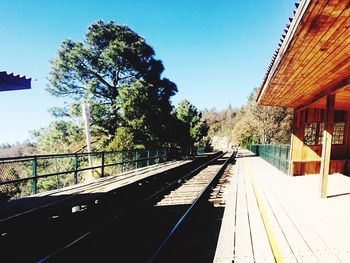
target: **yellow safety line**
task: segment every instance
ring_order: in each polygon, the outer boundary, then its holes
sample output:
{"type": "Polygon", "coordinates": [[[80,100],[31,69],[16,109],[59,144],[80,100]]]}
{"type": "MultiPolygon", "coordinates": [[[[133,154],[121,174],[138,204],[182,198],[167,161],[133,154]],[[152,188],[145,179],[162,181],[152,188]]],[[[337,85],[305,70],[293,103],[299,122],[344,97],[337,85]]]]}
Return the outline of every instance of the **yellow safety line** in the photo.
{"type": "Polygon", "coordinates": [[[265,229],[275,260],[275,262],[279,263],[283,263],[282,255],[278,246],[270,224],[268,218],[265,207],[261,199],[257,190],[255,182],[250,168],[247,164],[247,162],[245,158],[244,159],[244,163],[247,168],[248,172],[253,188],[253,189],[255,196],[263,222],[265,229]]]}

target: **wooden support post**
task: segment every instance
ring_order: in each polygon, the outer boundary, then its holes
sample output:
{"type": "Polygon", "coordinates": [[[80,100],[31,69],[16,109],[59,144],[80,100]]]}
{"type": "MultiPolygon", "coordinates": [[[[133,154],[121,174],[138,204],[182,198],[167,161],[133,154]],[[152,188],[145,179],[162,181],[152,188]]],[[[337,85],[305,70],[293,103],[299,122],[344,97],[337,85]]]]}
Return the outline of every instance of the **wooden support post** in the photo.
{"type": "Polygon", "coordinates": [[[331,152],[334,121],[334,113],[335,99],[335,95],[327,95],[326,107],[324,119],[325,119],[325,127],[323,137],[322,153],[321,160],[320,177],[321,175],[320,190],[321,198],[326,198],[327,196],[328,177],[329,171],[331,152]]]}
{"type": "Polygon", "coordinates": [[[294,143],[295,145],[296,139],[296,134],[297,128],[296,130],[297,120],[297,112],[294,108],[293,113],[293,119],[291,139],[289,155],[289,161],[288,174],[291,176],[295,175],[294,174],[293,155],[295,148],[294,143]]]}

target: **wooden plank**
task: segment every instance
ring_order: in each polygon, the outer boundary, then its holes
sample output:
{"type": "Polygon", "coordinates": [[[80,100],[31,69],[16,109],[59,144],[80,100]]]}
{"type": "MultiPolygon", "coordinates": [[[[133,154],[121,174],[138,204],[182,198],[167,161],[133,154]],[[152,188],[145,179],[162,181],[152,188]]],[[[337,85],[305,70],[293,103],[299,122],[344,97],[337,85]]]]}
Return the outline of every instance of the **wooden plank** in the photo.
{"type": "MultiPolygon", "coordinates": [[[[294,229],[299,233],[300,237],[296,239],[292,239],[287,233],[288,240],[292,246],[296,246],[295,242],[299,242],[307,244],[307,245],[319,262],[339,262],[339,259],[326,243],[320,238],[318,233],[315,231],[314,226],[319,225],[318,222],[323,216],[317,214],[316,219],[309,220],[305,217],[305,213],[300,211],[300,207],[304,208],[301,204],[308,203],[308,200],[313,198],[308,194],[305,195],[304,191],[307,190],[310,186],[306,185],[302,192],[295,191],[296,189],[300,190],[300,187],[291,180],[295,179],[291,177],[286,177],[280,172],[275,169],[272,171],[267,169],[265,173],[258,177],[261,178],[260,182],[265,190],[266,193],[269,193],[269,200],[274,200],[278,202],[283,211],[288,218],[286,220],[292,222],[294,229]],[[302,238],[302,240],[296,240],[302,238]]],[[[260,171],[263,171],[262,166],[270,166],[266,163],[262,164],[263,160],[259,160],[259,162],[255,162],[256,166],[258,166],[260,171]]],[[[309,262],[309,260],[303,257],[299,257],[300,262],[309,262]]],[[[289,226],[284,225],[284,229],[289,226]]],[[[311,214],[315,214],[313,211],[311,214]]]]}
{"type": "Polygon", "coordinates": [[[226,204],[221,225],[218,242],[214,258],[214,262],[221,263],[232,262],[234,257],[235,232],[235,228],[236,222],[235,220],[236,216],[237,194],[238,172],[236,166],[234,166],[234,171],[231,177],[232,178],[229,185],[225,190],[230,192],[227,194],[226,204]]]}
{"type": "Polygon", "coordinates": [[[237,202],[236,219],[236,223],[235,232],[236,230],[235,239],[234,262],[254,262],[253,250],[251,237],[250,232],[250,225],[247,207],[245,192],[244,188],[243,169],[242,163],[238,161],[238,183],[237,202]]]}
{"type": "Polygon", "coordinates": [[[301,70],[302,70],[306,67],[308,63],[313,57],[321,47],[323,43],[327,41],[331,35],[329,33],[329,29],[336,30],[341,23],[339,25],[335,25],[330,28],[329,24],[335,24],[339,15],[334,15],[333,12],[337,11],[335,4],[329,4],[329,1],[322,11],[318,14],[310,17],[310,26],[303,29],[307,32],[303,39],[304,41],[301,45],[302,49],[299,49],[297,54],[300,56],[295,60],[299,63],[294,63],[290,65],[290,67],[286,69],[285,74],[282,75],[282,81],[292,82],[296,77],[298,78],[301,70]],[[298,68],[297,64],[303,66],[298,68]],[[317,31],[315,31],[314,27],[317,27],[317,31]],[[327,34],[329,35],[327,39],[327,34]]]}
{"type": "MultiPolygon", "coordinates": [[[[283,74],[297,59],[298,53],[306,47],[307,42],[303,40],[307,37],[307,31],[302,29],[301,24],[306,28],[311,27],[313,14],[318,14],[322,12],[326,5],[328,1],[324,0],[323,1],[319,1],[317,5],[316,5],[311,2],[299,23],[298,24],[295,32],[292,38],[288,44],[288,49],[284,50],[280,59],[280,61],[277,61],[273,64],[278,64],[278,67],[273,67],[269,75],[272,75],[271,79],[266,82],[265,86],[272,85],[269,87],[264,87],[266,91],[263,97],[262,95],[258,103],[262,103],[264,105],[274,105],[273,102],[276,99],[274,94],[272,94],[273,87],[271,81],[279,74],[283,74]],[[264,103],[269,102],[266,104],[264,103]]],[[[275,79],[278,80],[278,78],[275,79]]]]}
{"type": "MultiPolygon", "coordinates": [[[[345,72],[349,69],[349,53],[350,45],[345,46],[340,46],[336,56],[330,59],[329,63],[325,64],[320,63],[315,69],[316,71],[306,77],[296,85],[304,87],[303,91],[302,96],[305,96],[301,103],[298,103],[298,105],[294,105],[295,101],[300,100],[300,97],[296,98],[294,102],[290,102],[297,108],[304,107],[320,99],[328,93],[333,93],[337,90],[346,86],[350,84],[343,80],[346,80],[346,76],[339,76],[339,74],[343,74],[345,72]],[[315,89],[317,87],[319,88],[315,91],[311,92],[310,87],[315,89]]],[[[349,31],[348,38],[350,35],[350,29],[349,31]]],[[[300,93],[296,91],[298,95],[300,93]]]]}
{"type": "Polygon", "coordinates": [[[334,58],[327,61],[332,63],[320,63],[315,67],[315,71],[299,80],[289,87],[289,91],[293,90],[292,96],[288,96],[286,99],[291,107],[296,107],[298,108],[307,106],[322,98],[326,93],[324,92],[334,92],[338,89],[344,87],[348,83],[343,81],[346,76],[343,75],[345,69],[349,68],[349,63],[348,59],[343,59],[349,56],[348,52],[349,46],[340,46],[339,49],[340,50],[334,58]],[[303,87],[303,89],[299,88],[295,87],[303,87]]]}
{"type": "Polygon", "coordinates": [[[342,80],[344,71],[344,69],[349,67],[349,63],[348,59],[349,55],[349,47],[348,43],[349,33],[348,29],[346,35],[342,39],[344,44],[333,46],[339,48],[333,52],[333,57],[329,56],[324,52],[325,59],[316,65],[314,65],[313,71],[308,74],[301,73],[301,76],[305,76],[300,78],[288,87],[289,94],[285,98],[281,95],[292,107],[303,107],[320,99],[323,95],[321,91],[326,88],[336,87],[333,89],[329,89],[332,91],[342,87],[346,84],[339,85],[338,82],[342,80]],[[322,82],[322,86],[318,84],[322,82]],[[289,92],[293,89],[293,93],[289,92]],[[335,79],[334,83],[331,82],[335,79]]]}
{"type": "Polygon", "coordinates": [[[262,171],[259,171],[259,173],[256,173],[254,168],[248,161],[245,168],[252,177],[252,182],[258,203],[260,203],[259,207],[260,213],[264,221],[264,224],[267,235],[276,260],[276,262],[297,262],[296,258],[287,241],[280,226],[276,216],[270,206],[268,200],[265,195],[264,190],[260,184],[254,184],[254,178],[256,178],[255,174],[260,175],[262,171]]]}
{"type": "MultiPolygon", "coordinates": [[[[238,165],[243,164],[243,160],[247,160],[247,165],[243,165],[241,173],[245,174],[249,166],[256,181],[257,192],[261,193],[261,200],[266,207],[266,212],[277,243],[280,248],[284,262],[320,262],[325,263],[348,262],[350,257],[349,245],[350,241],[350,212],[348,208],[350,204],[350,199],[347,195],[337,198],[319,199],[317,195],[317,182],[318,176],[292,177],[286,176],[259,157],[243,157],[236,160],[238,165]]],[[[254,207],[254,201],[251,187],[248,183],[247,177],[243,177],[243,184],[245,191],[245,199],[247,206],[253,253],[255,262],[264,262],[264,257],[259,252],[263,253],[263,246],[259,247],[264,236],[261,232],[259,217],[254,207]]],[[[339,193],[339,186],[343,186],[341,191],[347,192],[350,186],[350,177],[330,176],[330,182],[331,194],[339,193]],[[337,180],[343,177],[343,181],[337,180]]],[[[254,262],[247,260],[243,257],[243,259],[237,257],[235,262],[254,262]]],[[[240,225],[236,224],[237,230],[240,225]]]]}
{"type": "MultiPolygon", "coordinates": [[[[306,75],[314,63],[319,63],[319,57],[327,52],[318,52],[322,49],[326,50],[326,46],[331,49],[333,45],[328,44],[331,43],[333,44],[335,40],[339,38],[344,30],[346,30],[346,26],[343,25],[347,18],[346,16],[342,16],[342,11],[343,13],[346,6],[346,3],[343,1],[336,1],[339,3],[330,5],[329,2],[320,15],[318,16],[321,21],[316,22],[318,26],[315,34],[308,32],[308,34],[312,39],[307,46],[300,55],[298,59],[298,65],[292,64],[293,68],[288,69],[291,75],[283,75],[285,81],[294,82],[295,79],[300,77],[301,71],[306,75]]],[[[317,17],[316,15],[312,22],[314,22],[317,17]]],[[[304,39],[305,42],[308,42],[307,39],[304,39]]]]}
{"type": "Polygon", "coordinates": [[[254,258],[255,262],[262,263],[264,262],[269,263],[275,261],[274,256],[271,249],[268,238],[264,229],[264,225],[254,193],[252,185],[249,179],[247,174],[245,172],[244,181],[247,204],[250,224],[250,228],[252,241],[254,258]]]}
{"type": "Polygon", "coordinates": [[[325,75],[320,72],[328,73],[324,67],[334,66],[336,62],[340,59],[344,58],[344,54],[348,54],[348,49],[346,48],[348,45],[348,38],[349,32],[348,28],[349,24],[349,20],[345,20],[345,18],[342,19],[346,21],[342,24],[340,29],[332,37],[332,44],[328,48],[320,47],[319,50],[315,50],[310,56],[312,55],[312,58],[308,65],[305,65],[297,71],[298,76],[295,76],[295,79],[288,80],[295,83],[296,77],[298,80],[298,84],[306,85],[308,83],[313,83],[312,78],[316,79],[320,77],[320,74],[325,75]],[[343,56],[339,57],[339,53],[343,53],[343,56]],[[332,60],[332,58],[336,58],[338,60],[332,60]]]}
{"type": "Polygon", "coordinates": [[[285,58],[284,55],[287,52],[294,41],[296,35],[300,34],[300,27],[297,26],[303,22],[303,18],[309,16],[311,12],[307,13],[306,11],[315,8],[310,5],[311,0],[305,0],[300,2],[300,6],[296,11],[294,18],[288,26],[288,30],[285,39],[282,44],[280,48],[275,51],[278,51],[276,57],[273,61],[272,67],[268,70],[267,75],[263,81],[258,97],[258,103],[261,103],[264,99],[270,97],[270,90],[267,88],[271,80],[274,76],[276,70],[282,66],[283,66],[283,62],[285,58]]]}
{"type": "Polygon", "coordinates": [[[265,191],[264,191],[267,198],[270,206],[276,216],[277,219],[283,233],[290,247],[298,262],[306,262],[310,263],[314,262],[318,262],[317,258],[314,254],[308,243],[306,243],[303,237],[298,230],[297,227],[293,221],[288,215],[285,210],[285,209],[277,199],[281,197],[276,198],[272,193],[272,191],[266,191],[266,186],[264,186],[265,191]]]}

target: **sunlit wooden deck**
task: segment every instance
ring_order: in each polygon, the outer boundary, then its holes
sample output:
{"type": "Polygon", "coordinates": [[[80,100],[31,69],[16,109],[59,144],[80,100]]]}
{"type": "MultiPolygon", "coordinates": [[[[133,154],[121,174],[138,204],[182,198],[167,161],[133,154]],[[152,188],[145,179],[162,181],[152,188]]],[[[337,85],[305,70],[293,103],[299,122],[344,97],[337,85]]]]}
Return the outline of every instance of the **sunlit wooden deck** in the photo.
{"type": "Polygon", "coordinates": [[[227,196],[227,201],[215,257],[215,262],[339,262],[350,262],[350,178],[342,175],[329,175],[329,185],[328,198],[324,199],[319,198],[319,175],[311,175],[294,177],[287,176],[260,158],[252,155],[249,151],[241,150],[238,156],[227,196]]]}

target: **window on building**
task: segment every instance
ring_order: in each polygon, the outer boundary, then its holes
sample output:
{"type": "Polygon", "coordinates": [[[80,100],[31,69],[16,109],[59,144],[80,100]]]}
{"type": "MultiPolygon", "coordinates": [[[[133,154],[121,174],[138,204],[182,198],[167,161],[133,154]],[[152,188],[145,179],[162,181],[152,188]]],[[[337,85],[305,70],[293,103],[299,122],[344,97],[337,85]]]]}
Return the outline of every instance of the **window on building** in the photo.
{"type": "MultiPolygon", "coordinates": [[[[325,123],[321,122],[322,123],[307,123],[305,124],[304,137],[304,143],[307,145],[321,145],[323,142],[323,135],[325,127],[325,123]]],[[[345,122],[335,122],[334,125],[333,131],[332,144],[334,144],[339,145],[344,143],[345,126],[345,122]]]]}
{"type": "Polygon", "coordinates": [[[323,136],[325,125],[325,123],[323,122],[321,123],[319,123],[319,131],[318,136],[319,134],[318,143],[319,144],[323,144],[323,136]]]}
{"type": "Polygon", "coordinates": [[[344,136],[345,126],[345,122],[336,122],[335,124],[334,122],[333,135],[332,140],[332,144],[343,144],[344,142],[344,136]]]}
{"type": "Polygon", "coordinates": [[[307,145],[314,145],[316,144],[316,140],[317,126],[318,126],[317,123],[307,123],[305,124],[304,135],[304,143],[307,145]]]}

